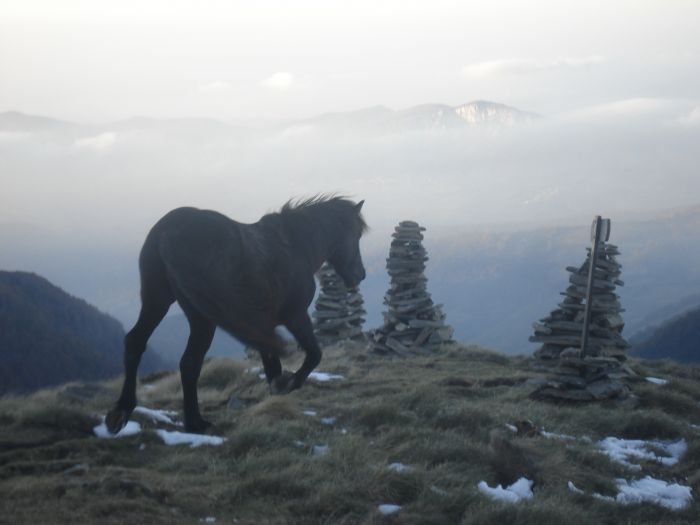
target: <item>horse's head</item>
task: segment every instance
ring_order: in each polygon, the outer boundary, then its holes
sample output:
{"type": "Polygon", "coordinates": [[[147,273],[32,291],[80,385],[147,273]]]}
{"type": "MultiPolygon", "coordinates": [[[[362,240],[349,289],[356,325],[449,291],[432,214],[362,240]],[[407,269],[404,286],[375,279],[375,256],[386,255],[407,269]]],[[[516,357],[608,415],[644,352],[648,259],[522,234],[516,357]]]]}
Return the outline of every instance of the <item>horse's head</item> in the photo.
{"type": "Polygon", "coordinates": [[[359,244],[360,238],[367,228],[366,224],[362,218],[361,211],[364,201],[362,201],[357,204],[351,206],[351,210],[347,218],[343,220],[342,231],[338,235],[328,261],[335,269],[345,283],[347,287],[351,288],[357,286],[364,279],[366,275],[361,256],[359,244]]]}

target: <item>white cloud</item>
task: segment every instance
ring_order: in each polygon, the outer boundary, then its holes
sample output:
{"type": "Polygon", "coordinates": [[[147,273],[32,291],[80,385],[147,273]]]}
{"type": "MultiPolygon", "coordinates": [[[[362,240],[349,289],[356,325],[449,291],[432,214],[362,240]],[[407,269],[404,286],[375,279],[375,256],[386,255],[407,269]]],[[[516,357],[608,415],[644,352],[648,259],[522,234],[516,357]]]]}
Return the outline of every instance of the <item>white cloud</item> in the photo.
{"type": "Polygon", "coordinates": [[[0,131],[0,142],[6,142],[23,140],[28,138],[32,136],[32,134],[28,132],[20,131],[0,131]]]}
{"type": "Polygon", "coordinates": [[[677,123],[687,127],[691,127],[700,126],[700,106],[696,106],[686,114],[676,119],[677,123]]]}
{"type": "Polygon", "coordinates": [[[199,88],[199,92],[202,94],[215,94],[227,92],[232,88],[231,84],[225,81],[218,80],[209,83],[200,85],[199,88]]]}
{"type": "Polygon", "coordinates": [[[74,142],[74,147],[78,149],[86,149],[101,152],[110,149],[115,143],[117,139],[117,134],[113,132],[105,132],[92,137],[86,137],[78,139],[74,142]]]}
{"type": "Polygon", "coordinates": [[[556,186],[552,187],[548,187],[543,189],[530,198],[524,201],[524,204],[535,204],[541,202],[547,201],[558,196],[560,192],[559,187],[556,186]]]}
{"type": "Polygon", "coordinates": [[[648,116],[667,111],[672,102],[668,100],[659,98],[638,97],[587,107],[563,115],[565,119],[580,120],[590,120],[602,118],[621,117],[635,117],[648,116]]]}
{"type": "Polygon", "coordinates": [[[266,79],[261,82],[262,86],[268,89],[283,91],[289,89],[294,81],[293,75],[287,72],[277,72],[272,75],[266,79]]]}
{"type": "Polygon", "coordinates": [[[524,74],[561,69],[574,68],[599,64],[605,62],[605,58],[601,56],[591,56],[587,57],[570,57],[557,60],[513,59],[503,59],[473,63],[464,67],[461,72],[464,77],[484,77],[508,74],[524,74]]]}

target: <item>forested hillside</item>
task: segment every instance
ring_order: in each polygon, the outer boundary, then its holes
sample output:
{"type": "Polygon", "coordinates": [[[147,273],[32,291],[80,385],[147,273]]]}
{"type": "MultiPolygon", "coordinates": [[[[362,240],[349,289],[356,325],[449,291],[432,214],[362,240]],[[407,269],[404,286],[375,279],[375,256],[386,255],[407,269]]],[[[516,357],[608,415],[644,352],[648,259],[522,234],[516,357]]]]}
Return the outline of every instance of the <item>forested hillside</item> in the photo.
{"type": "MultiPolygon", "coordinates": [[[[122,325],[115,319],[101,312],[83,300],[71,296],[45,279],[33,273],[0,271],[0,395],[10,392],[25,392],[74,380],[92,380],[109,378],[122,372],[122,344],[124,333],[122,325]]],[[[161,368],[163,364],[160,358],[151,351],[144,356],[141,372],[149,372],[161,368]]]]}
{"type": "Polygon", "coordinates": [[[682,362],[700,362],[700,307],[689,311],[664,323],[644,339],[633,345],[632,353],[637,356],[650,359],[672,359],[682,362]]]}

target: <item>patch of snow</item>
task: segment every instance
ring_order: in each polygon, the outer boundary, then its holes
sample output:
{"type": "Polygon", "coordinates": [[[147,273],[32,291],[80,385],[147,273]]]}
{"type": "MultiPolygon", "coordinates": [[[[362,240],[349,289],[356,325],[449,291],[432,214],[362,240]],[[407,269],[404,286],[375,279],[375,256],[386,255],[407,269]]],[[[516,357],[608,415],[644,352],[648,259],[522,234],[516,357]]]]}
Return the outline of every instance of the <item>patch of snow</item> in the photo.
{"type": "Polygon", "coordinates": [[[616,480],[617,487],[619,492],[616,498],[617,503],[628,504],[647,502],[652,502],[670,509],[675,510],[681,509],[688,505],[692,498],[690,487],[672,483],[673,484],[647,476],[645,478],[628,482],[623,479],[616,480]]]}
{"type": "Polygon", "coordinates": [[[146,449],[146,445],[145,443],[141,443],[139,447],[139,451],[142,451],[146,449]]]}
{"type": "Polygon", "coordinates": [[[320,420],[321,423],[325,425],[333,425],[336,421],[337,418],[335,417],[329,416],[327,417],[322,417],[320,420]]]}
{"type": "Polygon", "coordinates": [[[600,495],[602,494],[597,493],[593,493],[592,496],[593,498],[609,502],[614,502],[617,500],[616,499],[610,496],[600,495]]]}
{"type": "Polygon", "coordinates": [[[388,465],[387,468],[389,470],[400,473],[400,472],[404,472],[412,470],[412,467],[409,466],[399,462],[395,462],[388,465]]]}
{"type": "Polygon", "coordinates": [[[540,432],[542,436],[550,439],[567,440],[575,440],[579,439],[574,436],[569,435],[565,434],[561,434],[548,432],[544,430],[541,430],[540,432]]]}
{"type": "Polygon", "coordinates": [[[342,428],[341,430],[341,434],[343,434],[343,435],[347,434],[347,430],[346,428],[342,428]]]}
{"type": "Polygon", "coordinates": [[[142,390],[147,391],[145,392],[150,392],[156,389],[156,386],[153,384],[143,384],[145,385],[141,385],[142,390]]]}
{"type": "Polygon", "coordinates": [[[544,429],[540,429],[540,435],[549,439],[555,439],[567,441],[580,441],[588,443],[593,442],[589,436],[584,436],[578,437],[566,434],[555,433],[546,431],[544,429]]]}
{"type": "Polygon", "coordinates": [[[661,463],[668,466],[676,465],[687,450],[687,443],[683,438],[675,442],[665,441],[667,442],[655,441],[651,443],[657,446],[661,447],[665,453],[669,454],[669,457],[663,458],[660,459],[661,463]]]}
{"type": "Polygon", "coordinates": [[[514,433],[517,433],[518,431],[517,427],[514,425],[506,423],[505,426],[507,429],[514,433]]]}
{"type": "Polygon", "coordinates": [[[668,383],[668,380],[663,379],[654,377],[645,377],[646,381],[659,385],[664,385],[668,383]]]}
{"type": "Polygon", "coordinates": [[[598,443],[599,448],[614,461],[636,470],[641,470],[641,466],[630,461],[633,459],[655,461],[664,465],[671,466],[677,464],[682,456],[687,451],[687,442],[683,439],[674,442],[670,441],[653,440],[649,441],[639,440],[628,440],[612,437],[608,437],[598,443]],[[660,449],[668,456],[659,456],[649,447],[655,447],[660,449]]]}
{"type": "Polygon", "coordinates": [[[311,372],[308,377],[317,381],[321,382],[325,382],[333,380],[340,380],[345,378],[341,375],[339,375],[322,372],[311,372]]]}
{"type": "Polygon", "coordinates": [[[568,487],[570,491],[575,493],[578,494],[584,494],[586,493],[582,490],[576,487],[573,482],[569,481],[568,482],[568,487]]]}
{"type": "Polygon", "coordinates": [[[494,488],[491,487],[484,481],[479,482],[477,486],[480,492],[494,500],[515,503],[524,499],[531,499],[533,496],[532,489],[533,481],[523,478],[521,478],[508,487],[504,488],[500,484],[494,488]]]}
{"type": "Polygon", "coordinates": [[[199,520],[199,521],[203,523],[215,523],[216,521],[216,517],[206,517],[199,520]]]}
{"type": "Polygon", "coordinates": [[[293,443],[296,447],[300,448],[304,448],[306,446],[305,443],[299,440],[295,440],[293,443]]]}
{"type": "MultiPolygon", "coordinates": [[[[646,502],[654,503],[673,510],[681,509],[688,505],[692,499],[690,487],[672,483],[647,476],[639,480],[628,481],[624,479],[616,479],[616,486],[619,492],[615,497],[602,495],[598,493],[591,493],[592,497],[603,501],[625,505],[646,502]]],[[[570,480],[567,485],[571,491],[580,494],[585,494],[583,490],[578,489],[570,480]]]]}
{"type": "Polygon", "coordinates": [[[163,423],[170,424],[176,426],[183,426],[182,422],[177,422],[172,419],[171,416],[175,416],[178,412],[173,411],[153,409],[141,406],[137,406],[134,410],[134,412],[139,413],[145,415],[155,421],[163,423]]]}
{"type": "Polygon", "coordinates": [[[435,485],[432,485],[428,488],[434,493],[441,496],[449,496],[448,492],[440,488],[435,485]]]}
{"type": "Polygon", "coordinates": [[[303,411],[303,414],[310,417],[316,417],[317,413],[316,411],[312,410],[307,410],[303,411]]]}
{"type": "Polygon", "coordinates": [[[380,504],[378,507],[378,511],[383,515],[389,515],[393,514],[397,512],[401,509],[401,505],[391,504],[380,504]]]}
{"type": "Polygon", "coordinates": [[[169,431],[162,429],[157,429],[156,432],[166,445],[172,445],[189,444],[192,449],[204,445],[221,445],[227,439],[222,437],[216,436],[187,433],[176,431],[169,431]]]}
{"type": "Polygon", "coordinates": [[[109,439],[114,438],[119,438],[137,434],[141,432],[141,426],[138,422],[130,421],[116,434],[111,434],[108,430],[104,421],[101,424],[93,428],[93,433],[99,438],[109,439]]]}
{"type": "Polygon", "coordinates": [[[257,374],[260,379],[266,379],[266,375],[262,372],[262,367],[258,366],[254,367],[246,368],[245,372],[251,374],[257,374]]]}
{"type": "Polygon", "coordinates": [[[329,446],[327,445],[314,445],[312,450],[312,454],[315,456],[324,456],[328,454],[329,452],[329,446]]]}

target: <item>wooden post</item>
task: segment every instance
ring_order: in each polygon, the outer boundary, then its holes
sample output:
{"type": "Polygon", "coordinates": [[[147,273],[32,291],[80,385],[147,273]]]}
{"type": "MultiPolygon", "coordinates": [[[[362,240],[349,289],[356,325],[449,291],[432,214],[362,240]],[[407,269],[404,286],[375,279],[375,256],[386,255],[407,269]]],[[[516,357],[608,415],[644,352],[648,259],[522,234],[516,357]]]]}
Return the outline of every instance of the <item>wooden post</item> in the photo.
{"type": "MultiPolygon", "coordinates": [[[[593,243],[591,253],[589,259],[589,269],[586,293],[586,300],[583,323],[580,354],[581,358],[585,358],[588,343],[589,327],[592,309],[592,294],[595,268],[598,254],[598,249],[601,238],[602,222],[601,216],[596,216],[592,225],[591,238],[593,243]]],[[[605,235],[607,239],[609,235],[609,225],[608,231],[605,235]]]]}

